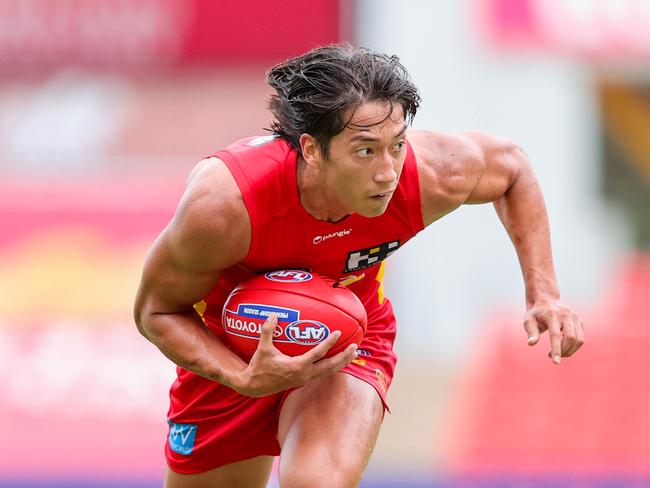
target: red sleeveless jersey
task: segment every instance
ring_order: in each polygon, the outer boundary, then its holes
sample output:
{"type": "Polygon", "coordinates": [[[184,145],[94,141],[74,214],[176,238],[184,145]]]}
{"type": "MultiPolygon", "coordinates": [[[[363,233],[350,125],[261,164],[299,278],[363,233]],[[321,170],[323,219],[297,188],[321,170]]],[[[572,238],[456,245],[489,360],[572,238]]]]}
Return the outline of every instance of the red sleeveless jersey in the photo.
{"type": "MultiPolygon", "coordinates": [[[[383,261],[423,228],[417,167],[412,150],[407,143],[407,155],[398,186],[384,214],[372,219],[353,214],[336,223],[318,221],[307,213],[300,203],[297,182],[297,152],[283,140],[273,137],[257,137],[239,141],[214,154],[227,165],[239,186],[251,221],[252,237],[249,251],[244,261],[222,272],[220,280],[204,301],[196,306],[207,326],[230,347],[221,323],[221,313],[224,301],[235,286],[253,273],[290,268],[302,268],[339,280],[360,297],[368,312],[368,329],[357,350],[359,356],[340,371],[358,378],[374,387],[388,409],[386,394],[392,380],[397,358],[392,349],[396,332],[396,324],[390,300],[384,300],[382,287],[383,261]]],[[[197,473],[256,456],[281,454],[277,436],[279,414],[288,391],[257,398],[246,397],[227,387],[178,367],[178,378],[170,390],[169,435],[165,451],[169,466],[178,473],[197,473]],[[184,432],[195,436],[185,442],[182,437],[184,432]]]]}
{"type": "Polygon", "coordinates": [[[243,139],[213,154],[227,165],[240,189],[251,221],[252,237],[249,252],[243,262],[224,271],[218,283],[201,304],[196,305],[208,327],[220,337],[224,334],[220,323],[223,304],[231,290],[250,274],[279,269],[306,269],[334,279],[349,287],[363,302],[369,314],[383,303],[383,261],[423,228],[419,182],[414,152],[407,142],[407,154],[398,186],[386,210],[380,217],[367,218],[354,213],[336,223],[320,221],[309,215],[300,203],[297,182],[297,151],[281,138],[269,136],[243,139]]]}

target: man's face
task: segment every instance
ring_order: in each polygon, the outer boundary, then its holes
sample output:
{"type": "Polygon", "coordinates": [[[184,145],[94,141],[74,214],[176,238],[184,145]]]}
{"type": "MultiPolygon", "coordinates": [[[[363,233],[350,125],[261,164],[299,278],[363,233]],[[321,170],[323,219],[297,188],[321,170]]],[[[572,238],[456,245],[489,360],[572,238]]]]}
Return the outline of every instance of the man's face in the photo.
{"type": "Polygon", "coordinates": [[[389,118],[391,103],[374,101],[365,103],[356,109],[347,127],[331,140],[327,158],[323,160],[320,170],[332,202],[336,204],[342,212],[359,214],[366,217],[375,217],[381,215],[386,209],[399,180],[406,154],[405,134],[407,126],[401,105],[394,104],[389,118]]]}

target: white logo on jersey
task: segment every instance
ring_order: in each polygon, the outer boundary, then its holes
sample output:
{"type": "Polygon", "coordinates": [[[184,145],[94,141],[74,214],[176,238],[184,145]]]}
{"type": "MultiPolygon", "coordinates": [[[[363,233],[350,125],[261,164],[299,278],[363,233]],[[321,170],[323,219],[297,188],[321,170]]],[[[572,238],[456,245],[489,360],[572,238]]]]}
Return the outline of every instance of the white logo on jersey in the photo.
{"type": "Polygon", "coordinates": [[[343,230],[334,232],[324,235],[319,235],[314,237],[312,242],[314,243],[312,244],[318,244],[328,239],[336,237],[343,237],[348,235],[351,233],[352,229],[347,229],[343,230]]]}
{"type": "Polygon", "coordinates": [[[275,135],[271,135],[267,136],[260,136],[253,139],[247,142],[247,145],[250,146],[257,147],[272,141],[278,136],[275,135]]]}

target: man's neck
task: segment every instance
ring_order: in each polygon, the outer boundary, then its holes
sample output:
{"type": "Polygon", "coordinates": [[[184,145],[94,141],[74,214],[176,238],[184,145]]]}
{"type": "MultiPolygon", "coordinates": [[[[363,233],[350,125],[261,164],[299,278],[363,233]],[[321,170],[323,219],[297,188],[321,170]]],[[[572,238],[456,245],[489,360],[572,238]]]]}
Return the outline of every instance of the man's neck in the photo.
{"type": "Polygon", "coordinates": [[[326,184],[317,172],[308,167],[302,156],[298,156],[297,165],[297,183],[300,203],[308,214],[318,220],[335,223],[346,218],[351,213],[341,210],[336,210],[336,208],[341,206],[334,203],[335,199],[330,196],[326,184]]]}

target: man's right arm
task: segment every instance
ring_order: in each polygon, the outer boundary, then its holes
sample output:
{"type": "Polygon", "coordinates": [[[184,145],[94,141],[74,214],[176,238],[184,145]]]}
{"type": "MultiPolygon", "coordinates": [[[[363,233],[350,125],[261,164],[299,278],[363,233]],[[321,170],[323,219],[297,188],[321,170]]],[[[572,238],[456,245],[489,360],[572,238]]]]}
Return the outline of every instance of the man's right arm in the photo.
{"type": "Polygon", "coordinates": [[[187,189],[170,224],[165,228],[152,247],[147,257],[134,309],[135,318],[139,331],[176,364],[206,378],[217,381],[248,396],[259,396],[302,385],[311,378],[331,374],[346,365],[355,357],[354,348],[350,348],[330,358],[320,360],[337,338],[335,334],[306,354],[293,358],[283,355],[271,344],[275,323],[271,319],[264,325],[259,347],[248,365],[207,329],[193,306],[207,296],[219,279],[221,271],[243,260],[248,252],[251,240],[251,224],[241,193],[228,169],[220,160],[202,161],[192,173],[187,189]]]}
{"type": "Polygon", "coordinates": [[[140,332],[176,364],[202,376],[233,387],[232,373],[244,369],[245,364],[206,328],[193,306],[204,298],[219,280],[220,271],[244,259],[250,244],[250,224],[240,192],[225,165],[218,161],[202,161],[192,173],[186,190],[173,218],[154,243],[146,259],[134,310],[135,320],[140,332]]]}

